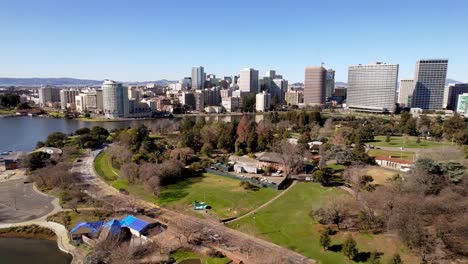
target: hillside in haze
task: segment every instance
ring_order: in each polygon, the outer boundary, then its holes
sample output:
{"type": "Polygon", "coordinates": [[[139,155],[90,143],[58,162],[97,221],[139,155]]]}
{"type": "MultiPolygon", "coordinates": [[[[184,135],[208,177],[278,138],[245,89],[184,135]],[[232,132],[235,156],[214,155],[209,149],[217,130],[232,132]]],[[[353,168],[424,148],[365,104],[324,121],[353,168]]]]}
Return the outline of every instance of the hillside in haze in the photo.
{"type": "MultiPolygon", "coordinates": [[[[5,86],[43,86],[47,85],[56,86],[98,86],[102,84],[103,80],[89,80],[85,79],[65,78],[6,78],[0,77],[0,85],[5,86]]],[[[136,82],[124,82],[130,84],[139,84],[143,85],[149,83],[154,83],[158,85],[166,85],[170,83],[177,82],[175,81],[167,80],[163,79],[163,80],[152,81],[136,82]]]]}

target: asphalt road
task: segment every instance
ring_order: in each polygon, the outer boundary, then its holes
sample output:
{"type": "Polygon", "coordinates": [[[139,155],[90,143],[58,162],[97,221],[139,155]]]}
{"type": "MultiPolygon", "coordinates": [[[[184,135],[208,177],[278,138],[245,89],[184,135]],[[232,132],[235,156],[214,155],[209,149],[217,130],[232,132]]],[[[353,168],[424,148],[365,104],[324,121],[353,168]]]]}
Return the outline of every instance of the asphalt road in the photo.
{"type": "Polygon", "coordinates": [[[13,180],[2,182],[0,184],[0,223],[12,223],[29,221],[46,215],[54,210],[54,206],[52,204],[53,198],[39,193],[34,190],[32,183],[24,184],[22,179],[17,180],[13,180]]]}

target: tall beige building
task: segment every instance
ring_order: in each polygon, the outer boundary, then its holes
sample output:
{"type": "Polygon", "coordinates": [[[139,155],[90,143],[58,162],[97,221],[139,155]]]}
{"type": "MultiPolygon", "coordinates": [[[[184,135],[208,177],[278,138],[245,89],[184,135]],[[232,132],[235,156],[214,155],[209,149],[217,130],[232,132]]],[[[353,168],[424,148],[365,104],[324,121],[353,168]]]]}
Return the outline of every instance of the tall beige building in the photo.
{"type": "Polygon", "coordinates": [[[326,80],[327,70],[320,66],[318,67],[307,67],[305,70],[304,93],[304,105],[320,105],[325,103],[326,99],[326,80]]]}
{"type": "Polygon", "coordinates": [[[412,96],[414,89],[414,80],[412,79],[401,79],[400,82],[399,92],[398,99],[398,103],[403,106],[410,107],[411,105],[412,96]]]}

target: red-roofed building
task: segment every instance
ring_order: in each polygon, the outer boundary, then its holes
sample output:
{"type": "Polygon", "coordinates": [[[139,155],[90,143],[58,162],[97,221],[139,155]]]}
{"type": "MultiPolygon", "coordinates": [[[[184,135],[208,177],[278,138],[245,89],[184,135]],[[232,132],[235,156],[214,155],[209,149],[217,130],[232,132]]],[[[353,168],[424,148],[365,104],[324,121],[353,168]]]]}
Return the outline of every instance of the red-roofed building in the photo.
{"type": "Polygon", "coordinates": [[[412,161],[396,158],[383,156],[374,157],[376,162],[379,166],[389,168],[406,172],[409,171],[413,163],[412,161]]]}

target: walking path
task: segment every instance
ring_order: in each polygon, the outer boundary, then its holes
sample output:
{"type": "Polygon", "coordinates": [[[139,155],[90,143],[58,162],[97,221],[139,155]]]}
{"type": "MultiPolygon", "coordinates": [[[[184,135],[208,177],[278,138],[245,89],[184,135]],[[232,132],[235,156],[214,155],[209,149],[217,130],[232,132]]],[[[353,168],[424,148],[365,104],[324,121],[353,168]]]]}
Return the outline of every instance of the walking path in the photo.
{"type": "Polygon", "coordinates": [[[39,219],[40,220],[35,220],[23,222],[18,223],[0,224],[0,228],[6,228],[23,226],[36,225],[52,230],[56,234],[57,238],[57,242],[59,249],[63,251],[72,255],[73,257],[72,264],[80,264],[84,263],[85,253],[71,244],[68,237],[68,230],[64,226],[57,223],[39,219]]]}
{"type": "MultiPolygon", "coordinates": [[[[240,245],[248,251],[242,254],[248,258],[250,252],[255,252],[277,256],[278,260],[284,259],[283,263],[316,263],[316,262],[296,252],[269,242],[226,227],[220,222],[209,219],[203,219],[179,213],[175,211],[163,208],[138,198],[134,198],[141,206],[147,209],[157,209],[160,213],[160,220],[168,224],[170,228],[176,229],[180,226],[185,227],[192,227],[197,230],[205,230],[206,233],[217,234],[225,239],[224,250],[231,251],[231,247],[240,245]]],[[[92,189],[87,193],[96,199],[104,201],[113,201],[112,203],[122,207],[128,207],[129,202],[129,196],[121,193],[101,180],[97,175],[94,169],[93,163],[95,156],[98,152],[84,154],[81,158],[81,162],[75,162],[72,169],[75,173],[79,173],[85,182],[84,186],[88,185],[88,189],[92,189]]]]}
{"type": "Polygon", "coordinates": [[[230,223],[244,218],[250,215],[254,214],[261,209],[267,206],[279,198],[284,195],[292,188],[296,185],[297,181],[293,181],[293,182],[287,189],[282,192],[265,203],[253,210],[241,216],[230,220],[225,222],[226,223],[230,223]]]}
{"type": "MultiPolygon", "coordinates": [[[[52,230],[56,234],[57,238],[57,242],[59,249],[63,251],[72,255],[73,257],[72,263],[76,264],[80,264],[84,263],[85,253],[84,251],[72,245],[69,240],[68,235],[68,231],[63,225],[53,222],[47,221],[47,217],[61,211],[67,211],[61,207],[59,203],[59,199],[54,196],[50,204],[54,207],[51,211],[44,215],[37,218],[31,220],[18,222],[8,223],[0,223],[0,228],[6,228],[23,226],[36,225],[52,230]]],[[[50,196],[41,192],[33,185],[32,191],[41,196],[52,198],[50,196]]]]}

